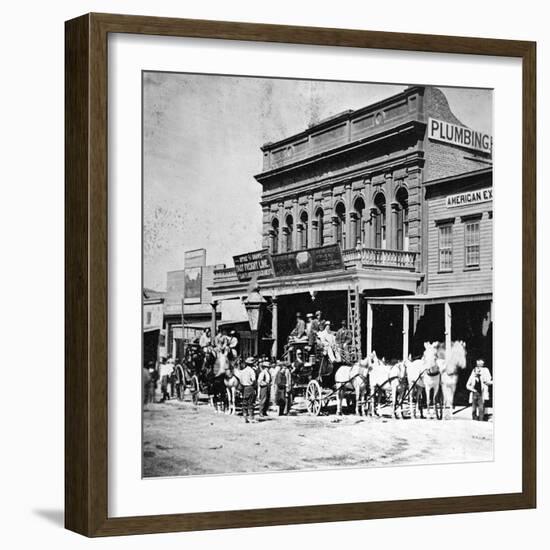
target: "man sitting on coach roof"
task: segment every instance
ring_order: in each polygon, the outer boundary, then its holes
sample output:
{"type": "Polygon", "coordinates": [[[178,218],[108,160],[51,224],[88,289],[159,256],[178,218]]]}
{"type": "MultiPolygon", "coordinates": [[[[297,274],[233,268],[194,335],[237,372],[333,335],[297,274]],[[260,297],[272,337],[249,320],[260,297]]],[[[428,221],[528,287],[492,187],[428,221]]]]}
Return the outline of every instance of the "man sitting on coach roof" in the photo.
{"type": "Polygon", "coordinates": [[[292,331],[289,336],[289,343],[299,343],[303,342],[303,343],[307,342],[306,325],[302,317],[302,315],[299,311],[296,315],[296,326],[292,331]]]}

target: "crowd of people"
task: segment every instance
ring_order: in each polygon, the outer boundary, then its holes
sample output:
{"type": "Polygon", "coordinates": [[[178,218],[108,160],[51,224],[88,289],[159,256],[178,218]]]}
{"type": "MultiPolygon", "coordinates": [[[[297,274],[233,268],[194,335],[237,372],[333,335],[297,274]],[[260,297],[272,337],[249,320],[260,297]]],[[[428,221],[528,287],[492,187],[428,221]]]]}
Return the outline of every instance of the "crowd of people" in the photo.
{"type": "MultiPolygon", "coordinates": [[[[293,381],[295,372],[302,372],[311,355],[319,351],[333,363],[342,361],[342,354],[348,350],[352,343],[352,335],[343,319],[337,332],[333,332],[330,320],[324,320],[321,310],[314,313],[307,313],[305,321],[300,311],[296,315],[296,323],[288,337],[288,346],[292,346],[295,351],[291,360],[270,360],[267,356],[242,358],[240,354],[240,342],[235,330],[228,331],[220,327],[213,338],[209,328],[205,329],[196,342],[202,353],[192,350],[185,360],[175,359],[170,356],[161,358],[157,365],[150,361],[143,369],[143,398],[145,404],[154,402],[157,386],[160,381],[161,403],[179,396],[176,392],[187,390],[191,393],[193,403],[198,404],[200,389],[199,374],[202,358],[209,353],[225,353],[230,361],[232,373],[238,378],[242,400],[242,409],[245,422],[255,422],[255,409],[257,404],[260,418],[267,417],[272,401],[279,415],[288,415],[293,401],[293,381]]],[[[465,387],[470,393],[473,420],[486,420],[485,410],[492,381],[490,372],[482,359],[478,359],[465,387]]]]}

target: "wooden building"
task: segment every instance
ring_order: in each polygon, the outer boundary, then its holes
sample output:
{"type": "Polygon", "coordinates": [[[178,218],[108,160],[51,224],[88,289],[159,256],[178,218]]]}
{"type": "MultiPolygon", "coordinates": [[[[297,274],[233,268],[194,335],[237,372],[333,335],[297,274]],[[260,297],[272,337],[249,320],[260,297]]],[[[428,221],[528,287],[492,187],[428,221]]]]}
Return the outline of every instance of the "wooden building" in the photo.
{"type": "MultiPolygon", "coordinates": [[[[465,127],[452,113],[444,93],[437,88],[413,86],[396,95],[360,109],[345,111],[291,136],[262,146],[263,171],[254,177],[262,187],[263,245],[275,259],[282,254],[338,244],[342,255],[342,265],[330,271],[311,271],[281,276],[260,274],[260,291],[269,303],[263,329],[275,355],[279,354],[298,311],[305,313],[319,310],[337,326],[343,318],[351,328],[359,354],[373,349],[386,358],[399,358],[419,350],[424,337],[437,333],[439,341],[462,335],[464,331],[452,328],[452,312],[471,302],[490,310],[492,291],[492,144],[490,136],[465,127]]],[[[221,300],[246,299],[247,283],[239,280],[234,268],[216,269],[211,289],[214,307],[221,300]]],[[[461,309],[460,323],[467,326],[479,320],[464,320],[461,309]]]]}

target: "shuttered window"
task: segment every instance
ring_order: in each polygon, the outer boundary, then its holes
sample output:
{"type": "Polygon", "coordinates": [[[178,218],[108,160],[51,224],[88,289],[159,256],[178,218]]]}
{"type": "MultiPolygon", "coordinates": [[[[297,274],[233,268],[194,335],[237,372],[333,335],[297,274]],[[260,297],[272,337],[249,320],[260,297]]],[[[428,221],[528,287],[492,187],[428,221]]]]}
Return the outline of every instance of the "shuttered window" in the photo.
{"type": "Polygon", "coordinates": [[[465,267],[479,267],[480,263],[480,221],[472,221],[465,224],[465,267]]]}
{"type": "Polygon", "coordinates": [[[439,226],[439,271],[452,271],[453,267],[452,246],[452,225],[448,224],[439,226]]]}

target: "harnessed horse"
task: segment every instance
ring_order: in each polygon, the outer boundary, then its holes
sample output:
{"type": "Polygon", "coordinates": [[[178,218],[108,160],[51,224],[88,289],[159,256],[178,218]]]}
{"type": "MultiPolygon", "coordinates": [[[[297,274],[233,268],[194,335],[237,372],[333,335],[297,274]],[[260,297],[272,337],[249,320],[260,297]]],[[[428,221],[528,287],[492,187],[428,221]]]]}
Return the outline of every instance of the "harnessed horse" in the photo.
{"type": "Polygon", "coordinates": [[[368,385],[368,377],[371,363],[371,359],[368,357],[350,366],[344,365],[339,367],[335,375],[335,386],[337,394],[337,414],[342,415],[342,402],[347,391],[353,390],[355,397],[355,415],[366,414],[366,402],[365,398],[368,385]]]}
{"type": "MultiPolygon", "coordinates": [[[[392,410],[395,418],[397,418],[397,410],[399,394],[405,392],[404,383],[406,375],[406,370],[403,362],[399,362],[391,365],[379,360],[374,350],[371,354],[371,362],[372,366],[369,375],[369,401],[371,401],[371,412],[378,417],[378,406],[382,392],[388,387],[391,395],[392,410]]],[[[402,409],[402,401],[401,404],[401,416],[403,416],[402,409]]]]}
{"type": "Polygon", "coordinates": [[[438,342],[431,343],[427,342],[424,344],[425,350],[422,358],[414,361],[405,361],[408,384],[409,407],[412,415],[416,418],[418,410],[423,419],[423,413],[421,405],[421,400],[422,390],[426,390],[426,396],[428,415],[430,411],[430,402],[434,405],[435,397],[440,388],[441,376],[437,360],[437,354],[438,342]],[[416,405],[413,409],[413,397],[416,396],[416,405]]]}
{"type": "Polygon", "coordinates": [[[451,350],[444,350],[444,359],[440,362],[441,380],[441,385],[443,396],[443,418],[448,419],[452,416],[454,405],[454,397],[458,380],[458,370],[466,367],[466,344],[462,341],[456,341],[451,344],[451,350]]]}

